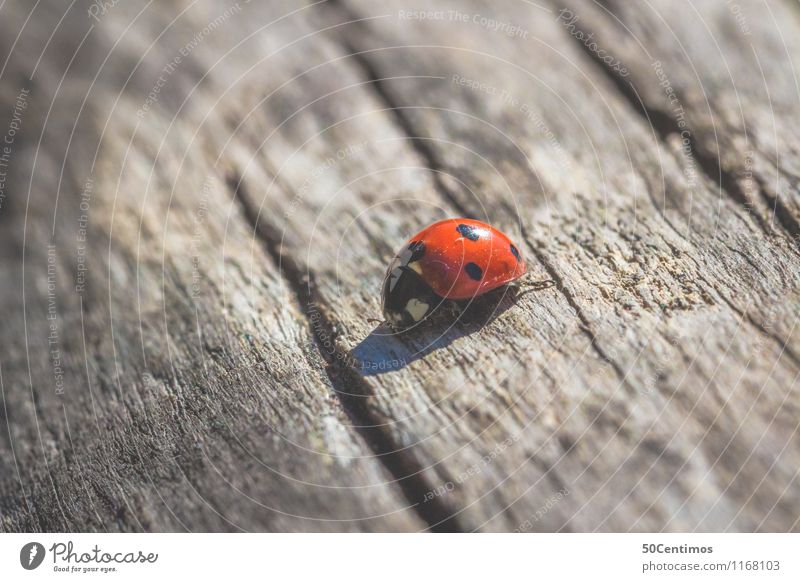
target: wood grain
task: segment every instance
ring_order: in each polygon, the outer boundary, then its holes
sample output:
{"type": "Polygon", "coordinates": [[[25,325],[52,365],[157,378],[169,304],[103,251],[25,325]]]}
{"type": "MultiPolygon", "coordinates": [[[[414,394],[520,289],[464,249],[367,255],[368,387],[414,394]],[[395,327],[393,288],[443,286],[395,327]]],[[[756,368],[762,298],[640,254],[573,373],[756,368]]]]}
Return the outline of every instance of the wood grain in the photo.
{"type": "MultiPolygon", "coordinates": [[[[4,530],[202,530],[781,531],[798,530],[798,372],[800,368],[796,156],[792,130],[775,119],[797,109],[797,87],[781,71],[792,67],[799,19],[783,5],[773,6],[776,22],[748,17],[754,29],[744,44],[722,3],[618,5],[455,2],[341,0],[299,7],[287,1],[264,4],[117,5],[97,21],[69,12],[47,50],[42,44],[64,13],[54,3],[37,12],[15,46],[0,40],[11,66],[1,74],[32,88],[23,141],[14,144],[14,194],[3,209],[3,258],[18,276],[1,281],[10,306],[1,359],[6,427],[0,433],[0,513],[4,530]],[[452,215],[488,220],[517,241],[531,264],[530,280],[555,280],[547,290],[505,290],[475,301],[460,317],[397,336],[381,324],[378,290],[388,260],[399,245],[427,223],[452,215]],[[48,260],[55,264],[58,346],[64,354],[65,394],[55,394],[48,334],[48,260]],[[78,236],[89,177],[86,289],[76,292],[78,236]],[[627,68],[621,76],[580,39],[579,29],[627,68]],[[690,127],[688,146],[664,88],[666,75],[690,127]]],[[[28,10],[13,6],[1,26],[19,30],[28,10]]],[[[4,110],[11,110],[19,92],[9,82],[0,93],[4,110]]]]}
{"type": "MultiPolygon", "coordinates": [[[[296,301],[229,196],[224,176],[215,171],[213,151],[192,140],[194,127],[153,109],[141,120],[135,115],[142,83],[117,99],[119,86],[103,77],[87,92],[84,78],[96,71],[69,71],[72,87],[56,90],[57,77],[40,71],[26,127],[27,139],[13,155],[39,158],[28,200],[24,195],[30,175],[15,175],[15,212],[4,219],[14,227],[4,234],[24,262],[12,268],[8,294],[14,303],[4,331],[3,390],[8,431],[3,430],[3,530],[23,530],[415,530],[424,527],[336,398],[334,387],[319,359],[311,330],[296,301]],[[82,216],[89,216],[85,282],[78,283],[76,265],[82,216]],[[55,113],[40,126],[33,125],[46,117],[46,91],[53,91],[55,113]],[[56,348],[64,386],[54,385],[56,348]],[[52,300],[56,319],[49,317],[52,300]]],[[[155,13],[141,32],[158,33],[170,14],[155,13]]],[[[130,47],[112,55],[111,70],[129,61],[130,47]]],[[[155,47],[158,60],[170,52],[155,47]]],[[[110,50],[103,42],[90,50],[110,50]]]]}

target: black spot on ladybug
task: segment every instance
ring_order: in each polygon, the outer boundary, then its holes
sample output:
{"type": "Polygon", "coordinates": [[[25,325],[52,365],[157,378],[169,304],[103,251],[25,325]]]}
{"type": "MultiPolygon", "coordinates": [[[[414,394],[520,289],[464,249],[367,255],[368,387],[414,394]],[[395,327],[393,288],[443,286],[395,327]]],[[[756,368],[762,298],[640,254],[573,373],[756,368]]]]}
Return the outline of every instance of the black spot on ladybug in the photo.
{"type": "Polygon", "coordinates": [[[417,261],[423,257],[425,253],[426,248],[424,242],[420,241],[414,241],[410,243],[408,249],[413,252],[408,262],[410,263],[417,261]]]}
{"type": "Polygon", "coordinates": [[[518,262],[522,261],[521,260],[521,256],[517,248],[512,244],[510,244],[510,249],[512,253],[518,262]]]}
{"type": "Polygon", "coordinates": [[[477,241],[480,237],[480,233],[478,229],[472,226],[464,224],[459,224],[456,229],[462,236],[472,241],[477,241]]]}
{"type": "Polygon", "coordinates": [[[464,268],[471,279],[478,281],[482,279],[483,273],[482,269],[476,264],[472,262],[466,264],[464,268]]]}

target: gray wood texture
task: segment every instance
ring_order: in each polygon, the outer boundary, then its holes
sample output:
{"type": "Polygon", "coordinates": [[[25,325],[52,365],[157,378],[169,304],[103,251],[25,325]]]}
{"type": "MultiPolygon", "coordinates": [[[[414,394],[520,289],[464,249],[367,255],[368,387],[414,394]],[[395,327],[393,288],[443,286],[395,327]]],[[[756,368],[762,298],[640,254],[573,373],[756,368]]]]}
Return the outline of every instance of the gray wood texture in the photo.
{"type": "Polygon", "coordinates": [[[10,2],[0,7],[0,110],[17,123],[0,211],[5,309],[0,339],[0,529],[7,531],[793,531],[800,529],[799,445],[800,169],[797,140],[800,9],[792,2],[592,2],[414,0],[222,3],[206,0],[189,3],[124,2],[113,5],[10,2]],[[475,301],[458,318],[398,337],[380,323],[380,280],[396,247],[428,223],[451,215],[479,218],[507,232],[527,256],[532,280],[554,280],[548,289],[507,289],[475,301]]]}

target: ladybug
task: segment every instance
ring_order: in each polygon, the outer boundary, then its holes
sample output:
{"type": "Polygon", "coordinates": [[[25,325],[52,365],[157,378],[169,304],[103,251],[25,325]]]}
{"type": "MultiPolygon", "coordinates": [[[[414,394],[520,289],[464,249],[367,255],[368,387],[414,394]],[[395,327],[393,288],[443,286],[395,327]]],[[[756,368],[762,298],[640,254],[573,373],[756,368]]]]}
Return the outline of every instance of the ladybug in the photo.
{"type": "Polygon", "coordinates": [[[485,223],[467,218],[453,218],[434,223],[412,237],[393,258],[384,278],[382,288],[382,309],[386,322],[395,329],[402,330],[422,321],[444,300],[463,300],[479,296],[521,277],[526,273],[526,264],[517,246],[505,234],[485,223]]]}

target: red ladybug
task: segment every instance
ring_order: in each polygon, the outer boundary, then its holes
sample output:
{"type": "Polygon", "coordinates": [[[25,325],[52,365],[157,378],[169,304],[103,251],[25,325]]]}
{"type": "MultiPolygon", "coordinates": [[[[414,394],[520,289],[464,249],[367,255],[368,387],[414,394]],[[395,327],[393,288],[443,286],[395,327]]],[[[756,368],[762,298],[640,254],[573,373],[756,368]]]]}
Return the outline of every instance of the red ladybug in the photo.
{"type": "Polygon", "coordinates": [[[476,220],[457,218],[436,222],[412,237],[395,256],[386,273],[382,289],[382,308],[385,319],[394,329],[403,329],[422,321],[444,300],[461,300],[476,297],[521,277],[526,271],[526,264],[518,249],[506,235],[487,224],[476,220]]]}

